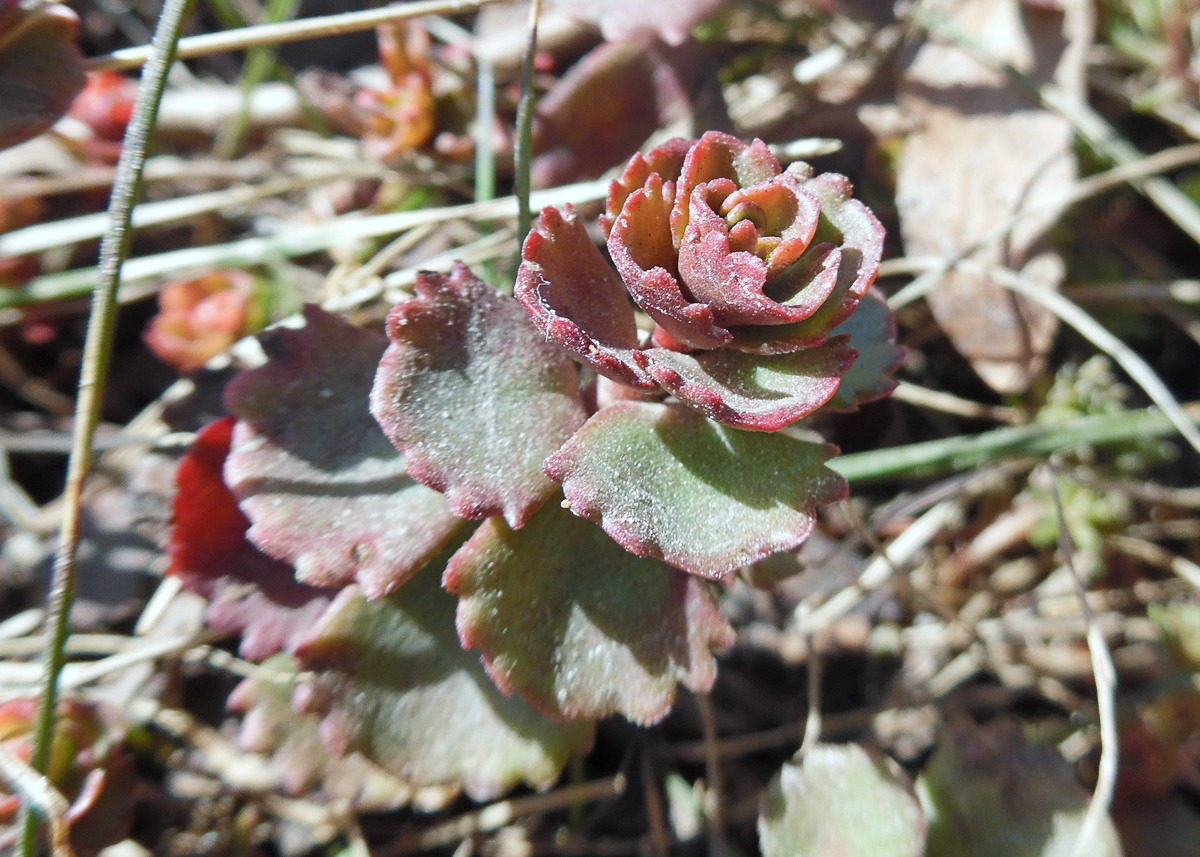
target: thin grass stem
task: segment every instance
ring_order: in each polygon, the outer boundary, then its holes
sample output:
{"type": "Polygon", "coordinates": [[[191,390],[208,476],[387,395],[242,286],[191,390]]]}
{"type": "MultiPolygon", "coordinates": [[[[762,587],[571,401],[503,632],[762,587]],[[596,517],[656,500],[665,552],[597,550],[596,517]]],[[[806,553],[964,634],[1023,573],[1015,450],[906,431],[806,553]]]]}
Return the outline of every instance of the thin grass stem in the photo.
{"type": "MultiPolygon", "coordinates": [[[[256,26],[199,35],[183,39],[179,43],[177,55],[181,60],[248,49],[259,46],[269,46],[367,30],[383,24],[409,18],[439,14],[453,14],[474,10],[499,0],[423,0],[419,2],[393,4],[386,7],[256,26]]],[[[89,70],[125,70],[139,67],[148,62],[152,49],[152,44],[124,49],[90,59],[87,64],[89,70]]]]}
{"type": "MultiPolygon", "coordinates": [[[[70,613],[76,586],[83,488],[94,457],[93,440],[101,415],[101,406],[115,329],[117,298],[121,267],[130,245],[132,212],[141,184],[146,150],[181,31],[191,0],[165,0],[152,43],[151,55],[140,81],[134,112],[125,135],[109,207],[110,224],[100,247],[100,278],[93,300],[85,343],[75,414],[72,451],[68,466],[59,541],[47,603],[49,631],[42,669],[42,684],[31,764],[36,771],[47,770],[55,729],[60,674],[64,665],[70,613]]],[[[26,808],[23,819],[20,854],[33,857],[37,851],[38,815],[26,808]]]]}
{"type": "Polygon", "coordinates": [[[520,75],[521,90],[516,121],[516,132],[514,144],[515,192],[518,203],[517,230],[522,239],[529,231],[532,217],[530,202],[532,158],[532,127],[534,98],[533,75],[536,53],[538,20],[541,8],[541,0],[531,0],[528,27],[528,39],[520,75]]]}

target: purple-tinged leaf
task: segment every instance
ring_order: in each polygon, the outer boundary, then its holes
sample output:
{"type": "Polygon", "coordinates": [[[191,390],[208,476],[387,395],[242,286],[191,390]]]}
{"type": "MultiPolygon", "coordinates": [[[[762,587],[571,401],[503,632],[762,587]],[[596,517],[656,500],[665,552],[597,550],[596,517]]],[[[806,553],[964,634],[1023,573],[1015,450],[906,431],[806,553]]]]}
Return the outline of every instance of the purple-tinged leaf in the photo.
{"type": "Polygon", "coordinates": [[[670,237],[669,217],[673,203],[674,185],[670,182],[664,183],[658,174],[651,174],[644,187],[629,195],[610,232],[608,246],[614,264],[634,300],[682,348],[714,349],[729,342],[732,337],[728,331],[716,325],[712,310],[703,304],[693,302],[683,291],[677,275],[677,254],[670,237]]]}
{"type": "MultiPolygon", "coordinates": [[[[836,287],[841,263],[841,251],[827,244],[821,244],[809,251],[772,281],[768,289],[776,298],[783,297],[783,292],[791,295],[783,302],[790,305],[811,304],[825,301],[836,287]]],[[[823,344],[829,338],[829,331],[817,329],[803,321],[787,325],[762,325],[740,326],[733,329],[734,339],[729,348],[753,354],[768,355],[786,354],[823,344]]]]}
{"type": "Polygon", "coordinates": [[[546,461],[547,472],[561,483],[572,512],[598,522],[622,547],[641,556],[652,556],[692,573],[716,579],[775,552],[797,547],[813,528],[816,506],[844,498],[847,489],[843,479],[824,465],[835,452],[832,446],[800,440],[788,433],[744,432],[711,422],[690,409],[674,405],[622,402],[598,412],[559,452],[546,461]]]}
{"type": "Polygon", "coordinates": [[[206,624],[222,632],[243,635],[239,650],[246,659],[259,660],[291,646],[302,639],[331,600],[330,592],[296,582],[292,567],[263,553],[245,539],[250,524],[222,479],[222,470],[229,451],[234,420],[227,417],[204,428],[179,462],[169,549],[170,565],[167,573],[179,577],[186,588],[210,600],[205,616],[206,624]]]}
{"type": "Polygon", "coordinates": [[[623,283],[588,236],[573,207],[568,205],[562,209],[548,208],[542,211],[537,223],[526,238],[514,293],[538,329],[575,358],[608,378],[644,390],[654,390],[655,384],[634,361],[633,354],[639,343],[633,308],[623,283]]]}
{"type": "Polygon", "coordinates": [[[659,0],[653,3],[642,0],[608,0],[598,3],[593,0],[556,0],[558,7],[570,15],[596,23],[601,29],[604,38],[610,41],[623,41],[651,35],[660,37],[669,44],[680,44],[689,38],[692,28],[722,5],[725,0],[659,0]]]}
{"type": "Polygon", "coordinates": [[[691,355],[661,348],[652,349],[639,353],[649,374],[663,387],[682,401],[713,419],[733,427],[757,431],[773,432],[815,411],[835,395],[843,373],[851,364],[855,355],[843,336],[816,347],[781,355],[761,356],[728,349],[691,355]]]}
{"type": "Polygon", "coordinates": [[[392,343],[381,361],[371,394],[371,410],[391,441],[406,453],[409,473],[426,484],[445,493],[455,514],[472,520],[498,514],[518,529],[556,489],[544,473],[541,463],[587,419],[578,387],[578,370],[562,351],[540,336],[519,304],[473,276],[465,266],[457,264],[452,275],[419,274],[415,297],[397,305],[387,319],[392,343]]]}
{"type": "Polygon", "coordinates": [[[495,518],[484,523],[448,564],[443,585],[461,598],[456,619],[460,638],[466,648],[478,648],[491,677],[504,692],[520,691],[539,710],[569,720],[602,718],[617,712],[640,725],[654,723],[669,712],[678,682],[697,692],[710,688],[717,670],[711,650],[732,644],[733,631],[720,615],[706,583],[655,560],[632,556],[593,524],[550,503],[517,533],[495,518]]]}
{"type": "Polygon", "coordinates": [[[838,410],[851,410],[862,404],[879,399],[891,393],[897,383],[892,377],[904,359],[905,349],[896,344],[896,327],[894,318],[883,295],[873,288],[862,300],[853,314],[833,331],[834,335],[850,335],[850,345],[857,353],[857,358],[843,376],[840,387],[826,407],[838,410]]]}
{"type": "Polygon", "coordinates": [[[299,689],[296,700],[301,710],[324,714],[320,733],[327,747],[338,755],[356,750],[414,788],[461,789],[476,800],[489,800],[521,783],[543,789],[552,783],[570,755],[585,751],[591,743],[592,723],[562,724],[542,716],[519,697],[505,697],[489,680],[477,656],[462,649],[455,631],[455,599],[440,589],[436,562],[388,597],[368,601],[356,585],[343,589],[311,636],[296,651],[303,668],[316,671],[310,682],[299,689]]]}
{"type": "MultiPolygon", "coordinates": [[[[786,763],[769,787],[758,823],[760,846],[764,857],[795,857],[799,855],[835,855],[839,857],[923,857],[926,821],[908,778],[896,764],[881,754],[856,745],[818,745],[800,759],[786,763]]],[[[959,854],[975,854],[969,843],[967,848],[959,854]]]]}
{"type": "Polygon", "coordinates": [[[630,158],[619,177],[611,183],[606,200],[606,211],[600,218],[601,225],[607,238],[629,195],[645,186],[647,180],[653,174],[658,174],[663,181],[674,181],[680,174],[686,156],[695,141],[682,138],[674,138],[645,154],[637,153],[630,158]]]}
{"type": "Polygon", "coordinates": [[[828,298],[819,310],[797,326],[814,332],[828,331],[849,317],[875,281],[882,257],[885,229],[870,209],[860,201],[852,197],[853,188],[847,177],[828,172],[811,178],[811,169],[805,165],[791,164],[789,171],[801,179],[801,188],[816,198],[820,204],[821,218],[813,240],[816,244],[827,243],[841,250],[837,282],[828,298]]]}
{"type": "Polygon", "coordinates": [[[46,130],[67,111],[76,95],[84,88],[86,81],[83,56],[76,42],[79,17],[65,5],[51,4],[29,9],[21,8],[15,3],[0,5],[0,149],[15,145],[46,130]]]}
{"type": "Polygon", "coordinates": [[[320,718],[315,715],[296,713],[291,701],[302,670],[289,654],[279,654],[263,663],[260,668],[237,686],[229,699],[228,708],[243,715],[238,734],[239,744],[243,750],[265,756],[260,765],[287,793],[298,796],[315,793],[322,800],[343,802],[356,812],[378,812],[396,809],[408,803],[413,797],[413,788],[356,752],[336,757],[325,749],[319,735],[320,718]]]}
{"type": "MultiPolygon", "coordinates": [[[[716,186],[719,195],[736,206],[739,194],[726,179],[697,187],[693,192],[688,223],[678,256],[680,275],[694,298],[710,307],[717,322],[722,325],[772,325],[794,323],[807,318],[820,307],[834,286],[830,281],[824,293],[807,293],[799,304],[780,303],[765,294],[771,264],[753,252],[760,241],[759,230],[750,218],[741,220],[732,229],[726,219],[709,205],[709,196],[716,186]],[[745,241],[749,249],[734,249],[733,243],[745,241]]],[[[817,218],[816,200],[790,186],[780,197],[791,201],[775,205],[793,216],[780,230],[791,234],[775,250],[794,261],[815,230],[817,218]]],[[[768,213],[772,210],[747,201],[746,205],[768,213]]],[[[778,186],[784,187],[788,180],[795,183],[790,177],[780,176],[778,186]]]]}
{"type": "Polygon", "coordinates": [[[442,548],[460,525],[443,496],[407,476],[403,458],[372,418],[367,405],[373,376],[386,342],[382,336],[356,327],[311,305],[305,310],[306,328],[274,331],[264,344],[271,357],[265,366],[239,374],[226,389],[227,406],[239,418],[224,476],[252,523],[248,538],[266,553],[294,565],[300,581],[323,586],[341,586],[356,580],[372,598],[391,592],[442,548]]]}
{"type": "Polygon", "coordinates": [[[746,188],[771,180],[783,172],[780,164],[761,140],[756,139],[747,144],[735,137],[721,132],[709,131],[696,141],[687,154],[676,184],[676,203],[671,216],[672,231],[676,248],[682,245],[690,216],[690,203],[693,191],[700,185],[719,179],[731,180],[734,186],[746,188]]]}
{"type": "Polygon", "coordinates": [[[703,48],[694,44],[674,48],[654,43],[624,41],[602,43],[580,58],[538,100],[534,122],[535,156],[530,170],[533,187],[551,187],[600,176],[607,170],[622,163],[630,151],[637,149],[659,128],[693,125],[693,99],[703,88],[702,73],[708,66],[703,48]]]}

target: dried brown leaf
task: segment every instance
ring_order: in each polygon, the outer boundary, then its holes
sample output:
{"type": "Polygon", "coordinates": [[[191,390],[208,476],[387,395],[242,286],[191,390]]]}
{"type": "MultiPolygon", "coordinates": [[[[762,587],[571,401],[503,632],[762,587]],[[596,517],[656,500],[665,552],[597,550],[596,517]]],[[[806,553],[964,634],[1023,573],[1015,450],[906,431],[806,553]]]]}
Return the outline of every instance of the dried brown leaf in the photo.
{"type": "MultiPolygon", "coordinates": [[[[924,6],[931,36],[915,51],[905,70],[898,98],[915,129],[906,139],[897,164],[897,205],[906,252],[913,256],[966,257],[984,264],[1002,264],[1057,290],[1064,275],[1062,259],[1041,240],[1058,215],[1052,204],[1067,192],[1077,175],[1068,121],[1040,107],[1035,92],[980,60],[972,51],[1008,62],[1038,85],[1050,84],[1081,92],[1084,59],[1091,35],[1090,6],[1080,0],[1064,0],[1061,11],[1012,0],[976,0],[964,3],[937,0],[924,6]],[[1018,217],[1010,232],[1003,228],[1019,209],[1038,208],[1018,217]]],[[[1001,392],[1022,392],[1043,366],[1059,322],[1053,314],[983,277],[952,271],[929,293],[929,303],[938,323],[987,384],[1001,392]]]]}

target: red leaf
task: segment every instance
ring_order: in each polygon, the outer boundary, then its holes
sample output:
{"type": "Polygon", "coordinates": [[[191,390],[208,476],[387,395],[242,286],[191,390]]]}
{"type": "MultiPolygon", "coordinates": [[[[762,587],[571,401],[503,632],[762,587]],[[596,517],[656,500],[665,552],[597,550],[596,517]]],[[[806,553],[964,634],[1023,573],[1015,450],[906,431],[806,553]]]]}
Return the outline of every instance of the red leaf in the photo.
{"type": "Polygon", "coordinates": [[[199,433],[193,445],[181,459],[177,473],[177,492],[173,506],[174,520],[169,547],[170,565],[167,573],[180,577],[185,587],[211,599],[206,618],[209,625],[223,632],[244,634],[240,650],[247,659],[259,660],[299,642],[331,599],[327,591],[296,583],[291,566],[265,555],[244,538],[249,523],[223,480],[222,472],[229,450],[234,420],[227,417],[209,425],[199,433]]]}

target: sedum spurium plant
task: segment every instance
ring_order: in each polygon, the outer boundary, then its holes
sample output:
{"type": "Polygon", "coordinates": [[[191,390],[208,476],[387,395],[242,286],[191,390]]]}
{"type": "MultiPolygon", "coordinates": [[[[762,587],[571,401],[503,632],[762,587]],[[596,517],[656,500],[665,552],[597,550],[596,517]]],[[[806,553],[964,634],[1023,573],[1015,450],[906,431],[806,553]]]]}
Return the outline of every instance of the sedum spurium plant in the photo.
{"type": "MultiPolygon", "coordinates": [[[[388,317],[386,337],[310,306],[304,328],[265,334],[266,365],[239,374],[226,390],[229,418],[203,431],[180,467],[171,571],[210,598],[209,622],[243,636],[242,653],[253,660],[289,653],[296,682],[293,705],[335,753],[361,753],[413,789],[439,787],[485,799],[521,782],[543,787],[590,741],[592,721],[616,713],[646,725],[666,715],[679,685],[704,691],[716,678],[713,652],[732,643],[732,630],[718,612],[714,584],[762,557],[800,545],[812,528],[817,507],[845,496],[845,481],[825,465],[836,449],[795,429],[795,421],[821,410],[845,410],[889,392],[900,355],[887,305],[870,291],[881,254],[883,228],[841,177],[781,166],[764,144],[711,133],[635,156],[612,187],[601,222],[612,264],[593,243],[577,211],[547,209],[526,240],[514,296],[499,293],[459,264],[450,275],[426,274],[388,317]]],[[[238,692],[239,707],[255,710],[254,683],[238,692]]]]}

